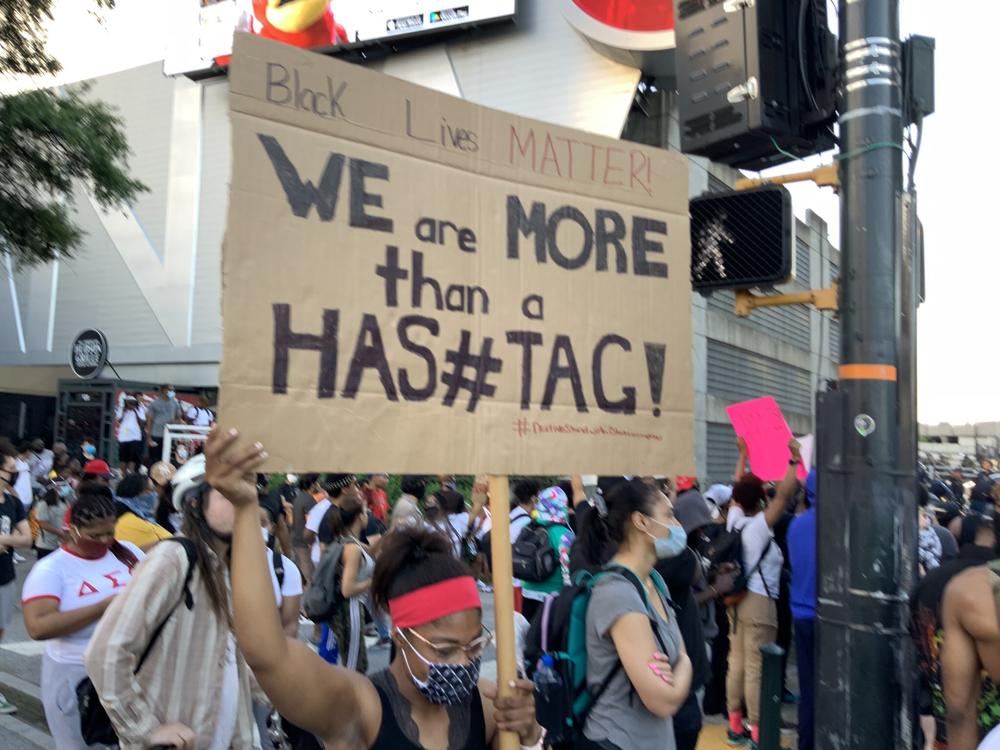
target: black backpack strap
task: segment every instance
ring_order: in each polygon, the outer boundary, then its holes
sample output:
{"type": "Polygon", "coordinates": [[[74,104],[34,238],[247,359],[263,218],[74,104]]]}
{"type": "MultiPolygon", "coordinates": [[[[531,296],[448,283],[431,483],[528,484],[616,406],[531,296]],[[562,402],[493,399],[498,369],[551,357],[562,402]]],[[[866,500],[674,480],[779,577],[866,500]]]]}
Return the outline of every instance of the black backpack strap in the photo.
{"type": "Polygon", "coordinates": [[[161,541],[161,543],[173,541],[179,543],[185,551],[187,559],[187,566],[183,586],[181,599],[175,604],[154,631],[135,668],[134,675],[139,672],[155,645],[165,626],[182,601],[189,611],[194,607],[193,598],[190,591],[190,586],[197,558],[197,548],[192,540],[182,537],[172,537],[161,541]]]}
{"type": "Polygon", "coordinates": [[[746,580],[749,581],[755,573],[759,573],[768,598],[774,598],[771,593],[765,577],[760,569],[762,563],[771,548],[774,539],[773,534],[769,539],[757,562],[748,575],[746,580]]]}
{"type": "Polygon", "coordinates": [[[277,548],[271,550],[274,569],[278,583],[279,591],[283,585],[284,577],[284,569],[282,555],[277,548]]]}

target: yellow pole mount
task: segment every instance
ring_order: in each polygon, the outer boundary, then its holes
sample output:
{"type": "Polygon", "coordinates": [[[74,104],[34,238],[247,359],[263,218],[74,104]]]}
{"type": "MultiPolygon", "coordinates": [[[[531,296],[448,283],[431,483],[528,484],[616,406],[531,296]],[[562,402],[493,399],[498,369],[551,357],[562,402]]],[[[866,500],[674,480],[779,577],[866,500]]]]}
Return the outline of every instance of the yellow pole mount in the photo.
{"type": "Polygon", "coordinates": [[[806,172],[802,172],[763,178],[742,178],[737,180],[735,184],[735,190],[746,190],[768,185],[783,184],[807,181],[811,181],[820,187],[832,187],[835,191],[839,189],[840,185],[837,166],[834,162],[806,172]]]}
{"type": "Polygon", "coordinates": [[[819,310],[839,311],[838,294],[839,284],[835,281],[830,288],[797,293],[762,296],[755,295],[749,290],[735,290],[735,312],[738,317],[747,318],[757,308],[796,305],[810,305],[819,310]]]}

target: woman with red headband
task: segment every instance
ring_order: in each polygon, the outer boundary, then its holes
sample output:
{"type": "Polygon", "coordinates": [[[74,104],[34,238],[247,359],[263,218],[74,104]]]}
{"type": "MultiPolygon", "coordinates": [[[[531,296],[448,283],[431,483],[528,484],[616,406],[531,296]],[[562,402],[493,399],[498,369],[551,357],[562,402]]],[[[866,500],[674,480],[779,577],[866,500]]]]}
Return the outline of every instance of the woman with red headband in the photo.
{"type": "Polygon", "coordinates": [[[480,750],[498,745],[500,730],[517,732],[522,748],[541,748],[541,729],[536,723],[532,682],[516,680],[512,697],[497,697],[495,685],[478,679],[482,654],[493,635],[483,624],[478,589],[468,566],[453,556],[447,538],[420,528],[400,529],[384,539],[370,591],[378,606],[389,609],[393,622],[396,656],[387,670],[370,678],[327,663],[303,643],[286,636],[276,618],[259,616],[273,605],[259,527],[256,487],[247,479],[267,458],[260,443],[244,449],[235,447],[236,434],[215,432],[206,443],[207,482],[232,502],[236,510],[231,562],[235,628],[242,652],[260,684],[282,716],[318,736],[328,747],[376,750],[419,750],[426,747],[480,750]]]}

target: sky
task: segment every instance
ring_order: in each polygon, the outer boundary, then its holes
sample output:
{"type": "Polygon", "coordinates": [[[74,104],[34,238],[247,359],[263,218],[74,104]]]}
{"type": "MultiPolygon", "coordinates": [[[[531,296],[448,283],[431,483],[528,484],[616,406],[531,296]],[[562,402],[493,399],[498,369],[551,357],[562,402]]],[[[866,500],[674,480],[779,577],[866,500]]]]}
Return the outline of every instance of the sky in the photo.
{"type": "MultiPolygon", "coordinates": [[[[901,34],[921,34],[936,37],[936,112],[927,119],[917,168],[918,210],[925,230],[926,300],[918,313],[918,408],[921,423],[1000,421],[1000,390],[995,379],[1000,372],[1000,348],[996,334],[1000,289],[1000,248],[992,212],[1000,212],[992,179],[1000,170],[1000,153],[993,138],[1000,116],[1000,103],[989,77],[994,68],[993,48],[1000,23],[999,0],[963,0],[960,4],[921,0],[901,1],[901,34]]],[[[49,49],[65,66],[56,82],[75,81],[159,60],[163,55],[170,0],[117,0],[116,9],[98,20],[84,0],[54,0],[54,19],[49,31],[49,49]]],[[[810,208],[828,221],[833,243],[839,246],[838,199],[831,191],[804,184],[791,187],[795,212],[801,217],[810,208]]],[[[828,158],[796,163],[772,172],[797,171],[828,158]]],[[[20,83],[10,80],[0,83],[0,91],[9,91],[20,83]]]]}

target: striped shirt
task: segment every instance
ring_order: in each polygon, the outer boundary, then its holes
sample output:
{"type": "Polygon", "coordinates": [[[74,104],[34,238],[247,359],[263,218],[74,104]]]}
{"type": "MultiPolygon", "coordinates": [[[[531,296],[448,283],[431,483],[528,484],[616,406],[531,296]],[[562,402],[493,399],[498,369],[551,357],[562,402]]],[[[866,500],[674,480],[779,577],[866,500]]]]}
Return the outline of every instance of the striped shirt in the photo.
{"type": "MultiPolygon", "coordinates": [[[[161,724],[178,722],[191,728],[197,736],[196,748],[206,748],[211,745],[218,716],[229,629],[216,615],[196,566],[189,586],[195,603],[190,611],[181,603],[183,584],[189,561],[180,544],[163,542],[152,548],[144,561],[136,568],[126,592],[117,596],[102,618],[85,654],[87,671],[120,739],[121,750],[146,750],[149,737],[161,724]],[[155,629],[166,619],[166,624],[138,675],[132,674],[155,629]]],[[[259,739],[252,712],[251,675],[243,657],[237,654],[239,696],[235,729],[230,746],[234,750],[260,748],[259,739]]],[[[222,564],[212,553],[212,564],[222,564]]],[[[230,578],[225,570],[227,589],[230,578]]]]}

